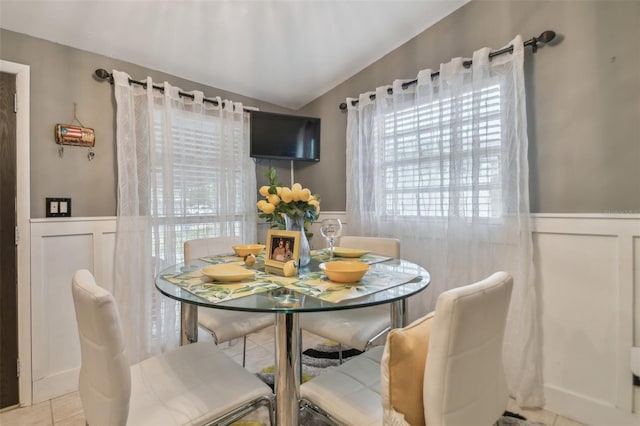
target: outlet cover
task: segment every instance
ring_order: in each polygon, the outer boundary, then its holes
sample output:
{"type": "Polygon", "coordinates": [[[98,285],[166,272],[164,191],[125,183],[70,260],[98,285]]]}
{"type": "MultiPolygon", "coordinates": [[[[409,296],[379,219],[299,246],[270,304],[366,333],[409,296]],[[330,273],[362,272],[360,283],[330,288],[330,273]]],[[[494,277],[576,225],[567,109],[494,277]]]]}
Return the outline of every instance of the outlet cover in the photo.
{"type": "Polygon", "coordinates": [[[46,217],[71,217],[71,198],[58,198],[46,197],[46,205],[45,209],[46,213],[46,217]]]}

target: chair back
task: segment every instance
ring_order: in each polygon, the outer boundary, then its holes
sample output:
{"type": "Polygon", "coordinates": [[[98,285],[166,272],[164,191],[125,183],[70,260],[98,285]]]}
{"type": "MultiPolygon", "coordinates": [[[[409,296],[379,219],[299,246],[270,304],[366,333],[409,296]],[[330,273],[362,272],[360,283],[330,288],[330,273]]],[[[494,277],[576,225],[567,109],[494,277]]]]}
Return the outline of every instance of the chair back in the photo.
{"type": "Polygon", "coordinates": [[[498,272],[485,279],[476,283],[444,292],[438,297],[430,340],[424,379],[424,405],[426,424],[442,426],[455,425],[491,425],[497,421],[506,408],[508,396],[502,360],[503,339],[513,282],[512,276],[504,272],[498,272]]]}
{"type": "Polygon", "coordinates": [[[400,258],[400,240],[393,238],[365,237],[355,236],[344,236],[340,238],[340,246],[343,247],[371,251],[372,253],[395,258],[400,258]]]}
{"type": "Polygon", "coordinates": [[[184,241],[184,257],[185,261],[192,260],[211,255],[218,255],[232,252],[231,246],[241,244],[241,241],[239,237],[215,237],[213,238],[207,238],[190,240],[184,241]]]}
{"type": "Polygon", "coordinates": [[[113,296],[106,290],[97,285],[93,276],[88,270],[77,270],[72,278],[72,292],[80,341],[81,355],[81,365],[79,379],[79,392],[88,425],[125,425],[128,417],[131,388],[131,380],[129,363],[125,353],[124,339],[120,319],[113,296]]]}

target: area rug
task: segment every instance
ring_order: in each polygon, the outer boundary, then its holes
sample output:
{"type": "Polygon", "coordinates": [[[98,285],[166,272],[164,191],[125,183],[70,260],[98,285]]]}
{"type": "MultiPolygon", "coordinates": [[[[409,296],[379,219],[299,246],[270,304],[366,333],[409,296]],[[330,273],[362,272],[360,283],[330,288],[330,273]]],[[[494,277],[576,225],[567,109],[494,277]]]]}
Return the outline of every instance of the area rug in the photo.
{"type": "MultiPolygon", "coordinates": [[[[327,341],[306,350],[302,354],[302,381],[305,382],[316,376],[326,369],[336,366],[340,364],[340,359],[339,344],[331,341],[327,341]]],[[[257,374],[262,380],[273,388],[274,382],[274,366],[270,365],[265,367],[257,374]]],[[[349,359],[362,353],[361,351],[342,346],[342,357],[344,363],[349,359]]]]}
{"type": "MultiPolygon", "coordinates": [[[[302,356],[303,376],[303,382],[307,381],[320,374],[323,370],[334,367],[340,364],[339,357],[339,347],[337,343],[330,341],[326,341],[321,344],[304,351],[302,356]]],[[[269,426],[269,421],[268,412],[266,408],[260,408],[231,426],[269,426]]],[[[506,411],[496,424],[499,426],[545,426],[544,424],[527,420],[519,414],[506,411]]],[[[300,426],[330,426],[323,419],[304,409],[300,416],[300,426]]],[[[273,388],[274,378],[273,374],[274,370],[274,366],[266,366],[257,374],[262,380],[273,388]]],[[[357,350],[345,347],[342,347],[343,362],[362,353],[357,350]]]]}

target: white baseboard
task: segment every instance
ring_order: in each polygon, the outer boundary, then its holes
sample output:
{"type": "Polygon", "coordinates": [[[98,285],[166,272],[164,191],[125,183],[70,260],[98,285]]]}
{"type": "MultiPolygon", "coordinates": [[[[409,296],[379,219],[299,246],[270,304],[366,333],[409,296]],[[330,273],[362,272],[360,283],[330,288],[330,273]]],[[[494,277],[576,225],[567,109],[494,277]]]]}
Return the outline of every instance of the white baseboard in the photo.
{"type": "Polygon", "coordinates": [[[598,400],[592,399],[584,395],[575,394],[565,389],[560,389],[550,385],[545,385],[544,391],[547,402],[544,409],[560,415],[565,416],[589,426],[636,426],[640,425],[640,414],[623,412],[617,407],[598,400]]]}
{"type": "Polygon", "coordinates": [[[42,401],[46,401],[78,390],[78,384],[80,367],[61,372],[58,372],[50,376],[40,379],[33,383],[33,390],[32,388],[34,404],[42,401]]]}

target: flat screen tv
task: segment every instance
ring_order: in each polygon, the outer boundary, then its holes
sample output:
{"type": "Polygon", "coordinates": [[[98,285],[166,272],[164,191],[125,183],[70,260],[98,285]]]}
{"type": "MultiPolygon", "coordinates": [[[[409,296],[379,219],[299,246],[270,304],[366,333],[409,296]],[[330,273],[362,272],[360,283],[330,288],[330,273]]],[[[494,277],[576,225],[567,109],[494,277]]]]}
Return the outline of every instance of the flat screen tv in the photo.
{"type": "Polygon", "coordinates": [[[250,156],[256,158],[305,161],[320,161],[320,118],[307,117],[274,113],[258,111],[252,111],[250,115],[250,156]]]}

